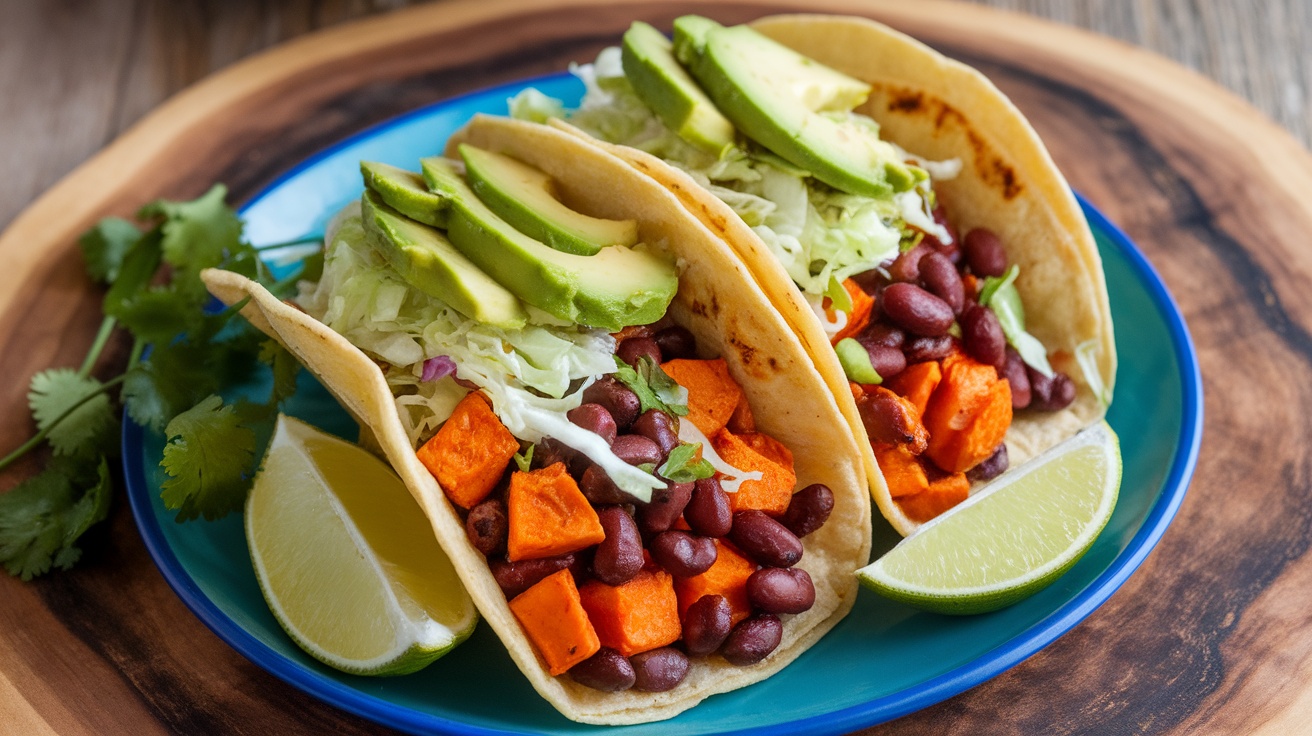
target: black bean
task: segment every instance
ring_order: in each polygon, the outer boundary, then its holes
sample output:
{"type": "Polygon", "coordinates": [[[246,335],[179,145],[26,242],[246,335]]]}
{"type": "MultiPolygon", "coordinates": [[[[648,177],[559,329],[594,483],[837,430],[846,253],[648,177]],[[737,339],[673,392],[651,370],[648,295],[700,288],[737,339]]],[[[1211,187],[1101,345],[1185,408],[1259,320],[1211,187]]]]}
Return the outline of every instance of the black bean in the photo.
{"type": "Polygon", "coordinates": [[[992,309],[972,303],[961,316],[962,339],[967,353],[979,362],[999,368],[1005,366],[1007,342],[1000,323],[992,309]]]}
{"type": "Polygon", "coordinates": [[[900,254],[893,262],[888,269],[890,279],[895,282],[914,283],[920,279],[920,260],[931,251],[928,246],[922,243],[904,253],[900,254]]]}
{"type": "Polygon", "coordinates": [[[794,565],[803,557],[803,547],[798,537],[773,518],[758,510],[747,510],[734,513],[730,539],[750,558],[761,565],[785,568],[794,565]]]}
{"type": "Polygon", "coordinates": [[[608,410],[599,403],[585,403],[567,412],[566,416],[569,421],[578,426],[599,435],[609,444],[613,443],[617,435],[617,428],[616,423],[608,410]]]}
{"type": "Polygon", "coordinates": [[[589,465],[582,474],[578,482],[579,488],[586,498],[594,505],[631,503],[636,500],[633,496],[619,489],[601,467],[596,465],[589,465]]]}
{"type": "Polygon", "coordinates": [[[635,434],[619,435],[612,444],[612,452],[622,460],[632,465],[640,465],[648,463],[655,464],[661,463],[663,456],[659,445],[654,441],[646,437],[635,434]]]}
{"type": "Polygon", "coordinates": [[[693,577],[702,574],[714,564],[718,555],[716,546],[712,538],[701,537],[679,530],[671,530],[660,533],[652,539],[649,549],[653,560],[673,576],[681,578],[693,577]]]}
{"type": "Polygon", "coordinates": [[[694,487],[693,483],[668,483],[665,488],[653,490],[651,501],[637,509],[636,517],[640,531],[646,536],[654,535],[669,529],[683,512],[689,502],[694,487]]]}
{"type": "Polygon", "coordinates": [[[1023,409],[1031,404],[1031,386],[1025,364],[1014,348],[1006,347],[1006,362],[1001,372],[1002,377],[1008,380],[1011,392],[1013,409],[1023,409]]]}
{"type": "Polygon", "coordinates": [[[1009,466],[1009,460],[1005,444],[1000,444],[995,452],[988,458],[966,472],[968,479],[973,482],[980,482],[990,480],[1005,472],[1009,466]]]}
{"type": "Polygon", "coordinates": [[[747,580],[746,587],[749,600],[756,609],[764,613],[787,614],[797,614],[808,610],[814,605],[815,591],[813,583],[808,573],[800,568],[784,568],[765,567],[754,572],[747,580]]]}
{"type": "Polygon", "coordinates": [[[895,348],[902,348],[906,340],[905,332],[898,328],[881,322],[873,322],[856,337],[857,341],[869,348],[877,345],[895,348]]]}
{"type": "Polygon", "coordinates": [[[489,567],[496,581],[507,599],[512,599],[546,577],[559,571],[576,565],[580,559],[578,553],[570,553],[558,556],[529,559],[512,562],[501,559],[489,560],[489,567]]]}
{"type": "Polygon", "coordinates": [[[801,538],[819,529],[828,520],[834,505],[834,497],[832,491],[824,484],[816,483],[803,488],[792,496],[788,507],[779,521],[795,535],[801,538]]]}
{"type": "Polygon", "coordinates": [[[890,378],[902,372],[907,367],[907,359],[902,350],[882,345],[867,346],[867,350],[872,367],[882,379],[890,378]]]}
{"type": "Polygon", "coordinates": [[[690,331],[683,327],[676,325],[658,331],[653,337],[660,350],[661,356],[665,360],[694,358],[696,353],[696,343],[695,338],[690,331]]]}
{"type": "Polygon", "coordinates": [[[710,537],[723,537],[730,533],[733,522],[731,502],[717,479],[709,478],[696,481],[690,500],[684,511],[684,516],[691,529],[699,535],[710,537]]]}
{"type": "Polygon", "coordinates": [[[486,556],[505,552],[508,533],[508,518],[504,502],[498,499],[488,499],[471,508],[467,517],[465,526],[468,538],[473,546],[486,556]]]}
{"type": "Polygon", "coordinates": [[[937,296],[950,306],[954,314],[961,314],[965,301],[964,286],[960,275],[956,268],[946,256],[938,252],[932,252],[921,259],[920,272],[921,280],[927,290],[937,296]]]}
{"type": "Polygon", "coordinates": [[[633,655],[630,659],[636,678],[634,688],[646,692],[664,692],[672,689],[681,683],[687,675],[689,664],[687,656],[677,649],[667,646],[633,655]]]}
{"type": "Polygon", "coordinates": [[[548,438],[536,444],[534,448],[531,467],[537,469],[548,467],[558,462],[569,463],[578,455],[576,451],[554,439],[548,438]]]}
{"type": "Polygon", "coordinates": [[[648,357],[658,364],[662,361],[661,349],[655,340],[649,337],[631,337],[619,343],[616,354],[620,359],[631,366],[636,366],[640,358],[644,356],[648,357]]]}
{"type": "Polygon", "coordinates": [[[635,522],[623,509],[617,506],[607,506],[597,509],[598,517],[606,537],[597,547],[591,567],[593,576],[607,585],[618,586],[633,578],[645,565],[642,540],[635,522]]]}
{"type": "Polygon", "coordinates": [[[710,654],[719,648],[728,636],[732,628],[732,608],[725,596],[708,593],[689,606],[684,616],[682,640],[689,654],[702,656],[710,654]]]}
{"type": "Polygon", "coordinates": [[[591,657],[573,666],[569,671],[571,678],[583,685],[600,691],[613,692],[626,690],[634,686],[636,680],[634,668],[628,659],[614,649],[607,647],[602,647],[591,657]]]}
{"type": "Polygon", "coordinates": [[[1008,265],[1005,251],[999,238],[991,231],[985,228],[975,228],[966,234],[963,245],[966,261],[972,273],[979,277],[1000,277],[1006,272],[1008,265]]]}
{"type": "Polygon", "coordinates": [[[761,661],[777,648],[782,639],[782,623],[774,614],[760,614],[744,620],[735,626],[721,649],[721,654],[732,664],[739,666],[747,666],[761,661]]]}
{"type": "Polygon", "coordinates": [[[641,404],[637,396],[633,391],[613,377],[609,375],[599,379],[584,390],[582,397],[584,402],[600,404],[610,412],[619,430],[625,430],[638,416],[641,404]]]}
{"type": "Polygon", "coordinates": [[[915,337],[907,342],[903,350],[908,363],[917,363],[943,359],[950,354],[952,347],[952,338],[948,335],[932,337],[915,337]]]}
{"type": "Polygon", "coordinates": [[[1053,377],[1049,378],[1027,365],[1027,375],[1030,381],[1032,398],[1030,406],[1041,411],[1057,411],[1070,405],[1075,398],[1076,388],[1069,376],[1059,371],[1055,371],[1053,377]]]}
{"type": "Polygon", "coordinates": [[[677,421],[671,415],[656,409],[650,409],[639,416],[631,426],[631,432],[652,439],[660,448],[663,461],[670,451],[679,444],[677,421]]]}
{"type": "Polygon", "coordinates": [[[890,321],[912,333],[924,336],[937,336],[946,334],[954,321],[955,316],[951,307],[940,298],[913,284],[907,283],[895,283],[884,289],[882,297],[882,310],[890,321]]]}

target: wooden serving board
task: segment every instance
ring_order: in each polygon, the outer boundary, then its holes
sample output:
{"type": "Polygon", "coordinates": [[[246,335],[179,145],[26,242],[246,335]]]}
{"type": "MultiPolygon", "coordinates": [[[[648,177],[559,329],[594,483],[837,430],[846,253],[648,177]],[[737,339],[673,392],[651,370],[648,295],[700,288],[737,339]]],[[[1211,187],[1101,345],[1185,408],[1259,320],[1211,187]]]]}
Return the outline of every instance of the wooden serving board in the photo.
{"type": "MultiPolygon", "coordinates": [[[[1159,57],[1083,32],[980,7],[943,3],[757,0],[719,3],[565,0],[546,10],[530,0],[471,0],[417,8],[313,34],[242,62],[173,98],[32,204],[0,238],[0,343],[8,381],[0,391],[1,446],[14,447],[30,434],[24,396],[27,376],[49,365],[77,365],[99,322],[99,294],[85,281],[73,241],[100,216],[128,214],[155,197],[191,198],[215,181],[228,182],[237,201],[249,197],[284,168],[343,136],[411,108],[489,85],[563,69],[569,61],[590,59],[638,17],[666,28],[680,13],[699,12],[729,23],[796,9],[873,16],[983,70],[1026,112],[1072,183],[1136,240],[1165,278],[1191,325],[1205,376],[1207,428],[1195,481],[1173,526],[1140,571],[1107,604],[1062,639],[1012,670],[946,702],[870,731],[874,733],[1295,733],[1312,717],[1312,559],[1312,469],[1305,448],[1312,444],[1312,341],[1312,250],[1305,246],[1312,227],[1312,157],[1287,134],[1223,89],[1159,57]]],[[[0,576],[0,733],[365,733],[383,730],[307,697],[247,662],[208,631],[175,597],[148,557],[120,492],[109,523],[91,535],[80,567],[27,584],[0,576]]],[[[121,346],[101,366],[114,371],[125,359],[121,346]]]]}

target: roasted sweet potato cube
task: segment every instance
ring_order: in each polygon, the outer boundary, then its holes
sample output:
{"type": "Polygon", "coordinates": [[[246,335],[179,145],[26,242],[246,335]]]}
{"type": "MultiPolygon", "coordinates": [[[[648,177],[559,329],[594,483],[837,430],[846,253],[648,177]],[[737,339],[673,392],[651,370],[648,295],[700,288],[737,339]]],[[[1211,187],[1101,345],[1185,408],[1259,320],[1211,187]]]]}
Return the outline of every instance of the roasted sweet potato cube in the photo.
{"type": "Polygon", "coordinates": [[[507,548],[510,561],[561,555],[600,543],[606,537],[598,516],[562,463],[556,463],[548,467],[528,472],[515,472],[511,478],[507,499],[509,526],[507,548]]]}
{"type": "Polygon", "coordinates": [[[579,592],[581,603],[594,627],[602,645],[615,649],[626,657],[670,644],[678,640],[682,634],[678,605],[672,577],[662,570],[652,571],[644,570],[628,581],[618,586],[611,586],[595,580],[584,583],[579,592]]]}
{"type": "Polygon", "coordinates": [[[742,389],[729,373],[725,359],[711,360],[678,359],[665,362],[660,366],[667,374],[688,391],[688,402],[689,414],[683,420],[690,421],[709,438],[725,426],[743,398],[742,389]]]}
{"type": "Polygon", "coordinates": [[[468,394],[458,403],[451,416],[433,437],[417,451],[418,458],[434,476],[449,499],[457,505],[467,509],[482,501],[498,483],[514,455],[519,451],[519,443],[495,415],[481,393],[476,391],[468,394]]]}
{"type": "Polygon", "coordinates": [[[735,512],[749,509],[756,509],[775,516],[782,514],[787,510],[797,480],[793,465],[791,452],[775,440],[761,434],[737,436],[727,430],[723,430],[712,437],[713,446],[722,459],[743,472],[759,471],[763,474],[761,480],[748,480],[740,484],[737,492],[729,494],[732,508],[735,512]]]}
{"type": "Polygon", "coordinates": [[[509,607],[547,665],[551,676],[560,675],[597,652],[601,645],[596,632],[583,606],[571,572],[565,569],[546,577],[509,602],[509,607]]]}
{"type": "Polygon", "coordinates": [[[751,615],[751,605],[746,592],[746,581],[758,567],[730,544],[722,540],[716,540],[717,554],[716,562],[704,573],[690,578],[677,578],[674,584],[678,599],[679,613],[681,619],[690,606],[703,596],[711,594],[723,595],[729,602],[731,609],[731,619],[734,625],[751,615]]]}

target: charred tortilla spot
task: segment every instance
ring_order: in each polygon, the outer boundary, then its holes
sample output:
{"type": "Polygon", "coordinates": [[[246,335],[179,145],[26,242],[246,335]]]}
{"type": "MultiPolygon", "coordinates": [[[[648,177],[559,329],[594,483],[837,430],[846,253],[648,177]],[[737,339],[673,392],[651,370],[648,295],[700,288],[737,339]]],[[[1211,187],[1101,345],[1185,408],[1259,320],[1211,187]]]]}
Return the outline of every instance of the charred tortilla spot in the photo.
{"type": "Polygon", "coordinates": [[[708,317],[708,311],[705,304],[699,300],[693,300],[690,309],[696,315],[702,317],[708,317]]]}
{"type": "Polygon", "coordinates": [[[711,294],[711,298],[710,311],[713,316],[718,316],[720,312],[720,306],[717,298],[715,294],[711,294]]]}

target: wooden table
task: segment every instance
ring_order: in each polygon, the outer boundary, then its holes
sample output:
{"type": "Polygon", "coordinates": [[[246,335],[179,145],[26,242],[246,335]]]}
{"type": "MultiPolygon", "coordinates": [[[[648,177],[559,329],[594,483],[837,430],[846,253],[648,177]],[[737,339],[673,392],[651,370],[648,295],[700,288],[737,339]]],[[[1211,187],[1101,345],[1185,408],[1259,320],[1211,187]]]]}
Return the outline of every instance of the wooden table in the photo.
{"type": "MultiPolygon", "coordinates": [[[[1197,476],[1174,526],[1145,565],[1109,603],[1053,646],[984,685],[871,733],[1292,733],[1304,728],[1312,706],[1312,626],[1308,615],[1312,505],[1305,449],[1312,437],[1306,414],[1312,365],[1312,260],[1305,243],[1312,219],[1304,204],[1312,187],[1312,159],[1294,138],[1213,83],[1130,46],[976,6],[825,0],[808,8],[866,12],[980,66],[1029,114],[1070,179],[1145,249],[1178,299],[1197,341],[1207,389],[1207,430],[1197,476]]],[[[154,195],[192,196],[214,179],[227,178],[238,198],[249,196],[282,167],[344,133],[430,100],[589,58],[638,14],[661,23],[693,7],[675,2],[580,9],[583,0],[549,12],[526,0],[498,3],[457,0],[418,16],[434,28],[500,30],[482,46],[417,46],[407,55],[380,53],[370,68],[339,67],[274,100],[244,96],[238,83],[217,90],[232,97],[224,127],[173,105],[148,129],[92,164],[107,187],[74,180],[58,190],[68,210],[41,206],[13,220],[39,194],[172,93],[218,68],[281,40],[374,11],[350,4],[134,3],[104,1],[68,5],[9,2],[0,32],[0,111],[0,223],[10,224],[0,276],[0,341],[9,382],[0,392],[0,447],[14,447],[30,433],[23,398],[27,376],[45,366],[77,364],[99,323],[98,300],[70,249],[74,236],[96,215],[127,212],[154,195]],[[161,133],[210,131],[147,160],[131,155],[161,133]],[[344,104],[345,95],[362,87],[375,91],[370,106],[344,104]],[[320,117],[288,134],[285,121],[306,119],[311,109],[320,117]],[[48,249],[13,247],[19,241],[51,244],[48,249]]],[[[0,577],[0,733],[82,733],[377,732],[382,730],[303,696],[238,656],[197,621],[170,591],[146,554],[120,493],[110,520],[87,541],[87,557],[76,570],[27,584],[0,577]]],[[[1174,1],[1098,3],[991,0],[988,4],[1033,10],[1154,46],[1238,89],[1307,142],[1309,9],[1302,0],[1234,5],[1174,1]]],[[[790,6],[783,0],[755,0],[696,10],[736,21],[790,6]]],[[[256,67],[244,67],[242,83],[259,81],[256,67]]],[[[9,488],[31,465],[0,480],[9,488]]],[[[287,52],[289,67],[313,61],[287,52]]]]}

